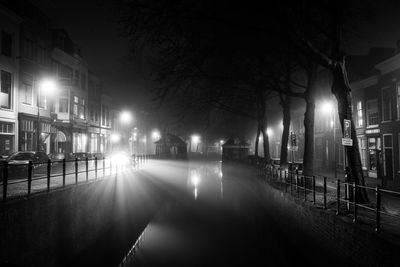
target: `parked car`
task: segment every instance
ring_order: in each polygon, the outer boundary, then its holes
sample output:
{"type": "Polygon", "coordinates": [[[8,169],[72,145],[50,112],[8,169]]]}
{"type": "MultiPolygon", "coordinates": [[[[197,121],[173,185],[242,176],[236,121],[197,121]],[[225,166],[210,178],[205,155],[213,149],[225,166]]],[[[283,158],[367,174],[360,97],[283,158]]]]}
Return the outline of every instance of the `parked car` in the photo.
{"type": "Polygon", "coordinates": [[[7,162],[9,166],[8,169],[8,179],[27,178],[28,176],[28,167],[29,161],[33,161],[33,175],[37,176],[38,175],[43,175],[47,173],[47,165],[48,157],[45,152],[41,151],[18,151],[20,152],[15,152],[10,155],[5,159],[1,159],[1,168],[0,172],[2,178],[3,174],[3,170],[4,162],[7,162]]]}
{"type": "Polygon", "coordinates": [[[51,153],[50,155],[49,153],[49,158],[53,161],[51,162],[55,162],[62,161],[64,158],[67,161],[73,160],[75,158],[72,155],[72,153],[51,153]]]}
{"type": "Polygon", "coordinates": [[[87,158],[91,158],[90,157],[89,153],[85,152],[78,152],[74,153],[71,153],[71,155],[73,159],[77,158],[79,161],[84,160],[87,158]]]}

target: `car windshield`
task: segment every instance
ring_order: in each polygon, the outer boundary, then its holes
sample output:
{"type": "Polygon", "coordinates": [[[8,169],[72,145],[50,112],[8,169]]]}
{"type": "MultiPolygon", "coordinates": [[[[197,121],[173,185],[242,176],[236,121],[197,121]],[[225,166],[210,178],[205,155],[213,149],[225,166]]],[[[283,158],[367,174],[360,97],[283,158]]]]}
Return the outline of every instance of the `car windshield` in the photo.
{"type": "Polygon", "coordinates": [[[17,153],[10,155],[8,158],[8,160],[33,160],[33,154],[31,153],[17,153]]]}

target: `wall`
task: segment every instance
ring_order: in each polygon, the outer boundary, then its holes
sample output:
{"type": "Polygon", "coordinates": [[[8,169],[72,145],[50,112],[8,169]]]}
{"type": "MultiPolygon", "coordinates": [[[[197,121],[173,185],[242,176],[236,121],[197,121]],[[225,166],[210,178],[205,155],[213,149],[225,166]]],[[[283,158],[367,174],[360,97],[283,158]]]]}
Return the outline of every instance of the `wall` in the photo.
{"type": "MultiPolygon", "coordinates": [[[[344,216],[336,216],[334,211],[326,210],[312,206],[312,203],[305,203],[301,200],[295,198],[272,187],[267,184],[262,184],[266,192],[264,195],[265,199],[264,203],[271,212],[288,233],[295,237],[298,232],[306,233],[308,237],[315,241],[312,247],[319,247],[331,252],[337,260],[342,259],[346,266],[399,266],[397,254],[400,242],[383,233],[379,235],[375,233],[371,227],[358,224],[354,225],[349,218],[344,218],[344,216]]],[[[309,244],[302,244],[302,240],[292,240],[302,246],[308,246],[309,244]]],[[[309,251],[312,254],[318,255],[318,251],[309,251]]],[[[330,259],[325,259],[326,263],[330,262],[330,259]]],[[[326,265],[321,263],[321,266],[326,265]]]]}
{"type": "MultiPolygon", "coordinates": [[[[132,177],[124,178],[118,177],[118,179],[112,178],[35,196],[29,199],[21,200],[0,205],[0,265],[6,262],[22,266],[77,266],[76,259],[83,262],[91,258],[93,253],[104,254],[96,245],[99,240],[108,245],[104,238],[110,238],[114,233],[109,229],[118,229],[130,238],[123,242],[115,240],[116,245],[126,244],[116,257],[117,262],[111,262],[110,264],[116,265],[126,252],[127,246],[131,246],[135,238],[142,230],[159,203],[153,194],[146,195],[139,193],[131,193],[132,186],[121,186],[124,180],[132,177]],[[153,202],[149,200],[149,195],[153,195],[153,202]]],[[[152,188],[147,188],[146,192],[154,192],[152,188]]],[[[112,255],[105,255],[108,260],[112,255]]],[[[110,254],[115,253],[108,248],[110,254]]]]}

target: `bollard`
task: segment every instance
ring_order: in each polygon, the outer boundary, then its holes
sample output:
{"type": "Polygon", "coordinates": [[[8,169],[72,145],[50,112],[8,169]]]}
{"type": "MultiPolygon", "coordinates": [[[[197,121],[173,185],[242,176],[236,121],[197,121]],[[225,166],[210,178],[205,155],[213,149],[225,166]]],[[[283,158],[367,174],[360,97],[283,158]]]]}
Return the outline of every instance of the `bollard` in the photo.
{"type": "Polygon", "coordinates": [[[88,157],[86,157],[85,160],[86,174],[86,182],[88,182],[89,171],[88,164],[88,157]]]}
{"type": "Polygon", "coordinates": [[[63,160],[62,171],[63,187],[65,187],[66,171],[66,159],[64,158],[63,160]]]}
{"type": "Polygon", "coordinates": [[[376,225],[375,232],[379,233],[380,231],[380,220],[381,202],[381,194],[380,187],[381,186],[377,185],[375,191],[376,189],[376,225]]]}
{"type": "Polygon", "coordinates": [[[313,174],[312,179],[312,185],[313,201],[314,206],[316,203],[316,184],[315,177],[313,174]]]}
{"type": "Polygon", "coordinates": [[[97,155],[95,158],[95,178],[97,181],[97,177],[98,168],[97,164],[98,166],[97,155]]]}
{"type": "Polygon", "coordinates": [[[324,175],[323,180],[323,208],[326,209],[327,207],[327,195],[326,197],[327,192],[327,188],[326,179],[327,179],[324,175]]]}
{"type": "Polygon", "coordinates": [[[52,160],[48,159],[47,164],[47,192],[51,191],[50,190],[50,184],[51,168],[51,161],[52,160]]]}
{"type": "Polygon", "coordinates": [[[8,162],[4,162],[3,177],[3,202],[5,202],[7,198],[8,181],[8,162]]]}
{"type": "Polygon", "coordinates": [[[354,181],[353,186],[353,190],[354,206],[354,214],[353,223],[356,223],[357,221],[357,216],[358,210],[357,203],[356,199],[357,201],[357,194],[356,196],[357,190],[356,184],[354,181]]]}
{"type": "Polygon", "coordinates": [[[337,188],[336,196],[337,200],[337,208],[336,215],[339,215],[340,211],[340,181],[341,180],[337,179],[337,186],[336,184],[337,188]]]}
{"type": "Polygon", "coordinates": [[[78,158],[75,158],[75,184],[78,184],[78,158]]]}
{"type": "Polygon", "coordinates": [[[28,164],[28,196],[30,196],[31,192],[32,176],[33,164],[34,163],[30,160],[28,164]]]}

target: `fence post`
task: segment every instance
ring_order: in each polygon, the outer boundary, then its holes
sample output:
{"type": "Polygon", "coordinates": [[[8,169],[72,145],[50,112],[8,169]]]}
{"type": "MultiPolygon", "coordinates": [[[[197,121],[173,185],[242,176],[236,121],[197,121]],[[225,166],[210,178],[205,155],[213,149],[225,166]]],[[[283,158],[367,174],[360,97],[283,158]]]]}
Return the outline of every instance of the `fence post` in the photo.
{"type": "Polygon", "coordinates": [[[303,184],[304,190],[303,188],[304,192],[304,201],[307,201],[307,185],[306,181],[307,177],[303,175],[302,176],[303,184]]]}
{"type": "Polygon", "coordinates": [[[5,202],[7,198],[8,176],[8,162],[4,162],[3,177],[3,202],[5,202]]]}
{"type": "Polygon", "coordinates": [[[31,159],[28,164],[28,196],[30,196],[31,192],[32,177],[33,163],[31,159]]]}
{"type": "Polygon", "coordinates": [[[316,186],[315,175],[313,175],[312,178],[312,185],[313,201],[314,206],[316,203],[316,186]]]}
{"type": "Polygon", "coordinates": [[[381,194],[380,187],[378,184],[376,187],[376,225],[375,232],[379,233],[380,231],[380,219],[381,201],[381,194]]]}
{"type": "Polygon", "coordinates": [[[348,190],[349,190],[349,183],[347,182],[345,182],[344,191],[344,198],[346,201],[346,210],[349,211],[350,209],[350,202],[348,190]]]}
{"type": "Polygon", "coordinates": [[[112,161],[110,158],[110,177],[112,174],[112,161]]]}
{"type": "Polygon", "coordinates": [[[75,184],[78,184],[78,158],[75,158],[75,184]]]}
{"type": "Polygon", "coordinates": [[[340,181],[341,180],[337,179],[337,191],[336,193],[337,197],[336,195],[337,199],[337,208],[336,215],[339,215],[340,211],[340,181]]]}
{"type": "Polygon", "coordinates": [[[88,157],[86,157],[85,160],[86,174],[86,182],[88,182],[89,171],[88,164],[88,157]]]}
{"type": "Polygon", "coordinates": [[[324,175],[323,180],[323,208],[325,209],[327,208],[326,201],[327,203],[327,198],[326,193],[327,195],[327,190],[326,179],[327,179],[324,175]]]}
{"type": "Polygon", "coordinates": [[[103,167],[103,178],[105,178],[105,158],[103,155],[103,163],[102,161],[103,167]]]}
{"type": "Polygon", "coordinates": [[[62,167],[63,187],[65,187],[66,171],[66,159],[64,158],[63,160],[62,167]]]}
{"type": "Polygon", "coordinates": [[[285,183],[284,181],[285,192],[287,192],[287,183],[286,185],[287,181],[287,174],[285,170],[284,175],[285,183]]]}
{"type": "Polygon", "coordinates": [[[353,186],[353,190],[354,206],[354,214],[353,223],[356,223],[357,221],[357,212],[358,214],[357,208],[358,210],[357,203],[357,194],[356,196],[357,190],[356,184],[354,181],[353,186]]]}
{"type": "Polygon", "coordinates": [[[98,165],[97,156],[95,158],[95,179],[97,180],[98,165]]]}
{"type": "Polygon", "coordinates": [[[51,168],[51,161],[49,158],[47,161],[47,192],[51,191],[50,190],[50,184],[51,168]]]}
{"type": "Polygon", "coordinates": [[[288,173],[290,177],[290,192],[292,195],[292,189],[293,185],[292,174],[290,173],[288,173]]]}
{"type": "Polygon", "coordinates": [[[299,191],[298,178],[298,174],[296,171],[295,176],[295,180],[296,194],[298,198],[299,196],[299,191]]]}

